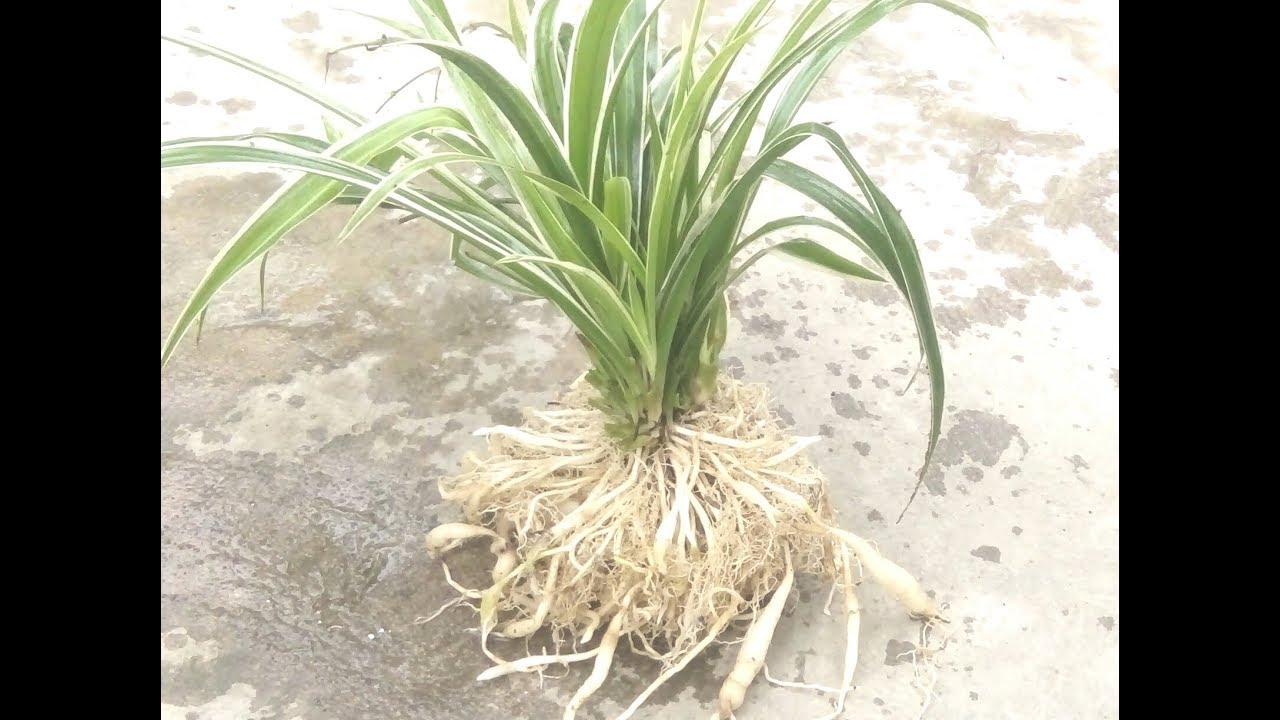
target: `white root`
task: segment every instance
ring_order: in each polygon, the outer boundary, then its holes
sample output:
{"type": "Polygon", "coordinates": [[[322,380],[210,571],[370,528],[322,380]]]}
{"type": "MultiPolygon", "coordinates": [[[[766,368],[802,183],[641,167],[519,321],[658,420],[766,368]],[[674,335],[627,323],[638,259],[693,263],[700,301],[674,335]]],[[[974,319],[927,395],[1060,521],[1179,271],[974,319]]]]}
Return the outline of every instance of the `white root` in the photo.
{"type": "Polygon", "coordinates": [[[747,688],[761,669],[778,622],[793,584],[794,575],[789,554],[786,561],[786,574],[771,599],[747,633],[742,643],[733,669],[723,685],[719,695],[718,719],[730,718],[736,709],[742,705],[747,688]]]}
{"type": "Polygon", "coordinates": [[[733,717],[761,670],[771,684],[829,692],[838,715],[846,704],[858,658],[859,610],[853,582],[860,568],[897,596],[913,614],[937,617],[932,602],[906,571],[882,557],[871,542],[837,528],[824,476],[804,454],[814,438],[791,438],[777,425],[762,390],[722,377],[720,392],[700,411],[685,416],[657,442],[640,449],[623,450],[607,434],[600,412],[587,406],[592,392],[583,384],[570,391],[556,410],[528,413],[523,425],[487,428],[489,456],[465,456],[462,475],[441,479],[441,496],[463,508],[465,521],[440,527],[427,536],[428,550],[435,556],[472,539],[483,538],[494,556],[491,587],[461,588],[445,570],[445,578],[480,615],[480,648],[495,665],[480,675],[485,680],[593,659],[594,667],[563,712],[573,720],[602,688],[624,636],[634,652],[662,663],[658,676],[617,719],[627,720],[660,688],[712,644],[741,644],[713,709],[717,718],[733,717]],[[825,614],[837,588],[844,590],[848,641],[841,684],[831,687],[775,680],[763,661],[801,573],[822,575],[833,583],[825,614]],[[541,654],[510,662],[487,645],[492,637],[529,637],[540,628],[552,628],[552,640],[541,654]]]}
{"type": "Polygon", "coordinates": [[[426,544],[429,555],[435,557],[456,547],[467,540],[479,537],[489,537],[505,545],[505,541],[495,532],[490,529],[466,523],[445,523],[431,530],[426,537],[426,544]]]}
{"type": "Polygon", "coordinates": [[[884,557],[865,540],[847,531],[834,527],[829,530],[846,545],[860,561],[864,570],[899,599],[913,616],[927,618],[936,617],[938,613],[934,602],[925,592],[920,584],[910,573],[884,557]]]}
{"type": "Polygon", "coordinates": [[[609,671],[620,634],[624,612],[618,612],[611,621],[601,640],[593,669],[591,674],[575,694],[567,706],[563,715],[563,720],[574,720],[577,711],[587,699],[591,695],[601,686],[609,671]]]}
{"type": "Polygon", "coordinates": [[[819,441],[821,437],[803,437],[798,439],[791,447],[784,451],[767,459],[762,463],[766,467],[773,467],[793,457],[803,450],[819,441]]]}
{"type": "Polygon", "coordinates": [[[846,551],[843,558],[843,567],[845,582],[847,637],[846,652],[841,687],[837,697],[837,703],[833,712],[818,720],[833,720],[842,714],[847,696],[853,686],[853,678],[859,655],[860,615],[861,607],[854,590],[850,569],[850,560],[846,551]]]}
{"type": "Polygon", "coordinates": [[[499,635],[510,638],[525,637],[534,633],[544,624],[552,602],[555,597],[556,581],[562,555],[555,555],[552,559],[546,585],[543,591],[543,596],[533,617],[509,623],[499,635]]]}
{"type": "Polygon", "coordinates": [[[814,684],[781,680],[772,676],[766,663],[761,670],[768,683],[781,687],[797,689],[812,690],[829,694],[838,694],[842,692],[842,688],[835,688],[814,684]]]}
{"type": "Polygon", "coordinates": [[[519,672],[531,672],[555,664],[566,664],[590,659],[594,657],[601,651],[598,647],[587,651],[571,654],[531,656],[508,662],[504,662],[494,667],[489,668],[477,676],[477,681],[484,681],[519,672]]]}
{"type": "Polygon", "coordinates": [[[720,616],[702,640],[682,656],[680,660],[669,667],[654,680],[632,703],[623,713],[614,720],[627,720],[639,709],[652,693],[664,684],[673,676],[685,668],[693,658],[697,656],[716,639],[724,628],[733,618],[735,614],[733,610],[728,610],[720,616]]]}

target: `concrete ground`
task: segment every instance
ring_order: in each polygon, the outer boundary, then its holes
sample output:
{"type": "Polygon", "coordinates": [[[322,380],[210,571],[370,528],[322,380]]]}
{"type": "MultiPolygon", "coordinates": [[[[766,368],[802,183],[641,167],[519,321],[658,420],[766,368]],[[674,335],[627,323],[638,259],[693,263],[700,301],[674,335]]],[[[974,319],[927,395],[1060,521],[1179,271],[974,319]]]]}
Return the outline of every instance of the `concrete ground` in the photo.
{"type": "MultiPolygon", "coordinates": [[[[934,7],[909,7],[866,34],[820,86],[802,117],[833,122],[904,213],[922,244],[943,337],[949,392],[937,467],[901,524],[895,524],[924,451],[928,414],[924,382],[901,393],[916,358],[910,315],[893,291],[839,279],[781,260],[762,261],[735,291],[728,365],[744,377],[770,385],[795,432],[825,437],[812,451],[829,478],[844,525],[871,538],[947,603],[952,622],[927,718],[1110,719],[1118,716],[1118,19],[1115,4],[1092,0],[970,0],[991,20],[1000,48],[934,7]]],[[[270,255],[265,309],[259,309],[256,273],[248,272],[216,300],[199,347],[188,341],[161,377],[162,525],[162,720],[553,719],[587,673],[582,668],[475,683],[486,666],[469,611],[454,608],[430,624],[414,623],[452,597],[438,564],[424,556],[422,534],[456,515],[438,497],[435,480],[454,469],[478,425],[517,420],[520,407],[547,402],[584,367],[565,322],[543,303],[517,303],[448,266],[440,232],[378,218],[342,246],[331,243],[346,216],[326,211],[270,255]]],[[[372,110],[390,90],[433,62],[419,50],[351,51],[324,64],[327,49],[380,35],[378,27],[315,2],[173,0],[161,7],[164,28],[185,28],[314,83],[358,108],[372,110]]],[[[218,248],[281,180],[271,173],[238,167],[162,174],[162,337],[218,248]]],[[[316,108],[221,62],[162,43],[162,139],[272,128],[319,133],[316,108]]],[[[918,628],[880,589],[866,586],[860,663],[846,717],[917,717],[922,698],[900,653],[918,640],[918,628]]],[[[768,660],[775,676],[821,684],[837,683],[843,654],[842,621],[821,615],[826,589],[808,581],[785,617],[768,660]]],[[[655,695],[637,718],[705,718],[734,651],[716,647],[655,695]]],[[[613,717],[654,677],[653,663],[624,651],[584,717],[613,717]]],[[[831,710],[822,696],[756,682],[739,718],[814,717],[831,710]]],[[[789,194],[770,190],[758,209],[764,218],[814,209],[789,194]]],[[[496,20],[502,0],[450,2],[462,18],[496,20]]],[[[407,18],[400,0],[358,3],[367,12],[407,18]]],[[[714,2],[710,24],[721,30],[736,17],[730,2],[714,2]]],[[[756,68],[780,28],[774,25],[743,63],[756,68]]],[[[806,145],[802,163],[832,168],[831,158],[806,145]]],[[[455,566],[465,579],[481,568],[464,555],[455,566]]],[[[679,16],[691,3],[670,1],[679,16]]]]}

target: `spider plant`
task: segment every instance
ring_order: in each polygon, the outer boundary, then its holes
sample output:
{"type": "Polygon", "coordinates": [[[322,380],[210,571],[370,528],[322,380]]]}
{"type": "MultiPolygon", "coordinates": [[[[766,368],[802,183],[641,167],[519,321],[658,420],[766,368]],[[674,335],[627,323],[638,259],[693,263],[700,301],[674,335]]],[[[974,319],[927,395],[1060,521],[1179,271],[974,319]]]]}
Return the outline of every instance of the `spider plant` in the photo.
{"type": "Polygon", "coordinates": [[[664,0],[591,0],[576,24],[559,19],[560,0],[527,0],[527,13],[511,4],[511,37],[525,63],[526,88],[462,45],[462,36],[444,0],[408,0],[420,24],[375,17],[398,35],[379,44],[415,47],[437,57],[457,99],[455,106],[430,105],[370,118],[277,71],[192,37],[163,34],[163,38],[228,61],[308,98],[354,129],[325,138],[280,133],[172,140],[161,145],[161,168],[218,163],[255,163],[303,172],[264,203],[222,249],[178,318],[162,350],[162,368],[221,287],[314,213],[336,202],[356,205],[341,235],[347,236],[380,208],[392,208],[428,220],[447,231],[455,264],[463,270],[513,292],[551,301],[572,322],[592,364],[588,376],[616,439],[629,447],[648,442],[671,419],[702,404],[713,394],[728,324],[726,290],[766,253],[781,253],[863,281],[893,283],[912,312],[932,399],[925,468],[939,436],[944,393],[943,366],[920,253],[902,216],[836,131],[823,122],[792,122],[818,81],[853,39],[893,11],[920,1],[943,9],[987,31],[984,19],[945,0],[878,0],[825,17],[831,0],[809,0],[794,17],[752,86],[730,99],[724,80],[746,47],[760,35],[773,0],[752,2],[716,47],[699,42],[707,2],[697,2],[682,45],[660,47],[656,22],[664,0]],[[748,230],[743,225],[764,181],[778,182],[816,201],[832,217],[788,216],[748,230]],[[786,159],[807,139],[826,144],[845,172],[832,178],[786,159]],[[766,246],[765,237],[794,228],[817,229],[840,241],[836,248],[800,236],[766,246]]]}

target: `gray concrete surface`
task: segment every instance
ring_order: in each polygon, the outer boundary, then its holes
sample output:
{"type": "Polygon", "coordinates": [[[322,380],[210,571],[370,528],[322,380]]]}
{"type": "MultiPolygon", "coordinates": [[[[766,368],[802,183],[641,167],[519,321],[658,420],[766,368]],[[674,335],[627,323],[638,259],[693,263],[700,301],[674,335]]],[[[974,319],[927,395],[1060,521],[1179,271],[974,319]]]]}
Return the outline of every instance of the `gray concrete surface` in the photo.
{"type": "MultiPolygon", "coordinates": [[[[844,524],[870,537],[948,603],[952,620],[928,718],[1094,719],[1118,716],[1118,16],[1114,2],[973,0],[997,32],[998,52],[973,30],[930,7],[911,7],[868,33],[821,86],[803,117],[833,121],[903,211],[922,242],[945,342],[949,394],[938,466],[902,524],[894,524],[924,450],[928,413],[923,383],[901,394],[915,357],[909,314],[892,292],[830,277],[783,261],[762,261],[736,290],[728,355],[734,371],[775,388],[779,410],[801,433],[825,436],[812,452],[830,477],[844,524]]],[[[516,303],[449,267],[439,232],[380,218],[340,247],[331,242],[345,215],[327,211],[270,256],[265,310],[250,272],[216,300],[199,348],[188,342],[161,378],[161,720],[551,719],[585,676],[585,668],[479,684],[473,678],[486,667],[468,611],[454,608],[429,625],[414,623],[453,595],[421,544],[426,530],[454,516],[434,485],[476,441],[473,427],[517,418],[520,407],[549,400],[584,367],[564,321],[542,303],[516,303]]],[[[351,52],[324,67],[326,49],[379,35],[377,26],[313,2],[176,0],[162,5],[162,25],[189,29],[299,76],[366,110],[432,60],[417,51],[351,52]]],[[[161,336],[218,248],[280,181],[276,175],[238,168],[162,173],[161,336]]],[[[319,132],[316,109],[216,60],[162,44],[162,138],[269,128],[319,132]]],[[[897,652],[917,639],[917,627],[878,588],[865,589],[861,666],[845,717],[916,718],[922,700],[897,652]]],[[[820,614],[826,589],[807,582],[780,629],[768,662],[777,676],[825,684],[837,682],[843,650],[840,621],[820,614]]],[[[733,653],[715,648],[655,696],[639,718],[704,718],[733,653]]],[[[830,711],[823,697],[755,683],[740,718],[813,717],[830,711]]],[[[626,653],[584,717],[613,717],[652,678],[653,663],[626,653]]],[[[761,218],[813,209],[783,192],[769,192],[759,209],[761,218]]],[[[463,18],[494,18],[505,2],[452,2],[463,18]]],[[[405,18],[402,2],[360,2],[361,10],[405,18]]],[[[711,24],[722,29],[735,17],[731,3],[715,2],[711,24]]],[[[802,162],[829,168],[832,159],[809,148],[802,162]]],[[[748,52],[744,68],[758,67],[764,50],[748,52]]],[[[478,570],[464,558],[456,565],[464,579],[478,570]]]]}

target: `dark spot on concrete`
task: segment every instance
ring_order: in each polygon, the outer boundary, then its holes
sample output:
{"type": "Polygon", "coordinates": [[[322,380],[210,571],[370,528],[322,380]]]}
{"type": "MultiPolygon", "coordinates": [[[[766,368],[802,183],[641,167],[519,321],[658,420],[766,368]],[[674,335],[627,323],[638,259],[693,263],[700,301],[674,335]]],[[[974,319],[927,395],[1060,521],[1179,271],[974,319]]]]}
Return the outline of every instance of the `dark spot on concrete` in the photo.
{"type": "Polygon", "coordinates": [[[961,471],[965,478],[971,482],[980,482],[983,478],[983,471],[979,468],[970,466],[965,468],[961,471]]]}
{"type": "Polygon", "coordinates": [[[842,369],[837,363],[831,362],[826,363],[826,368],[831,375],[836,376],[840,376],[842,373],[842,369]]]}
{"type": "Polygon", "coordinates": [[[873,509],[867,513],[867,517],[868,521],[875,522],[884,522],[884,517],[877,509],[873,509]]]}
{"type": "Polygon", "coordinates": [[[1012,533],[1015,535],[1021,535],[1023,531],[1022,527],[1017,526],[1013,526],[1012,529],[1012,533]]]}
{"type": "Polygon", "coordinates": [[[1068,608],[1064,608],[1061,610],[1061,614],[1065,617],[1065,616],[1069,616],[1069,610],[1068,608]]]}
{"type": "Polygon", "coordinates": [[[869,443],[861,441],[855,441],[853,444],[854,448],[864,457],[869,455],[871,448],[869,443]]]}
{"type": "Polygon", "coordinates": [[[850,281],[845,287],[843,291],[846,296],[870,302],[878,306],[885,307],[897,304],[902,301],[901,296],[894,285],[887,283],[869,283],[850,281]]]}
{"type": "Polygon", "coordinates": [[[956,465],[966,458],[990,468],[997,464],[1006,450],[1016,441],[1022,447],[1024,455],[1029,448],[1018,427],[1008,422],[1004,417],[988,412],[972,410],[964,410],[957,412],[950,428],[939,441],[935,456],[946,465],[956,465]]]}
{"type": "Polygon", "coordinates": [[[300,395],[294,395],[289,398],[288,403],[291,407],[298,408],[303,407],[306,403],[306,399],[300,395]]]}
{"type": "Polygon", "coordinates": [[[857,389],[861,387],[862,383],[859,377],[855,375],[850,374],[847,378],[847,383],[851,389],[857,389]]]}
{"type": "Polygon", "coordinates": [[[777,359],[773,352],[767,352],[759,355],[753,356],[753,359],[768,365],[773,365],[777,363],[777,359]]]}
{"type": "Polygon", "coordinates": [[[251,100],[234,98],[218,101],[217,105],[223,108],[224,112],[229,115],[236,114],[244,110],[251,110],[256,106],[256,102],[251,100]]]}
{"type": "MultiPolygon", "coordinates": [[[[1029,447],[1018,428],[999,416],[981,411],[965,410],[957,413],[950,427],[939,440],[934,456],[935,462],[925,474],[924,487],[934,495],[946,495],[944,468],[960,465],[967,459],[987,467],[994,467],[1015,440],[1022,446],[1024,456],[1029,447]]],[[[962,487],[961,492],[968,493],[962,487]]]]}
{"type": "Polygon", "coordinates": [[[787,322],[780,320],[776,320],[767,314],[762,314],[750,318],[746,321],[745,326],[746,331],[750,334],[763,336],[773,340],[779,339],[783,334],[787,326],[787,322]]]}
{"type": "Polygon", "coordinates": [[[1003,269],[1001,273],[1009,289],[1027,296],[1044,295],[1057,298],[1061,291],[1068,289],[1083,292],[1092,288],[1092,281],[1076,279],[1067,274],[1061,267],[1051,260],[1043,259],[1029,262],[1017,267],[1003,269]]]}
{"type": "Polygon", "coordinates": [[[1082,297],[1082,301],[1086,306],[1091,307],[1097,307],[1101,304],[1101,300],[1095,296],[1090,295],[1082,297]]]}
{"type": "Polygon", "coordinates": [[[889,383],[886,379],[881,376],[877,375],[872,380],[874,386],[879,389],[883,389],[888,387],[889,383]]]}
{"type": "Polygon", "coordinates": [[[511,405],[500,404],[498,405],[491,405],[488,410],[492,422],[496,424],[516,426],[520,424],[523,414],[520,407],[511,405]]]}
{"type": "Polygon", "coordinates": [[[165,100],[168,103],[181,106],[189,106],[194,104],[198,101],[198,97],[193,93],[189,91],[179,91],[165,100]]]}
{"type": "Polygon", "coordinates": [[[1095,157],[1072,177],[1057,176],[1049,180],[1045,188],[1044,220],[1047,227],[1066,231],[1080,224],[1088,227],[1106,247],[1118,253],[1118,215],[1106,206],[1110,198],[1118,193],[1118,149],[1095,157]]]}
{"type": "Polygon", "coordinates": [[[835,433],[834,429],[831,425],[827,424],[821,424],[819,427],[819,435],[826,438],[830,438],[834,437],[835,433]]]}
{"type": "Polygon", "coordinates": [[[980,698],[977,692],[970,691],[969,694],[971,701],[976,701],[980,698]]]}
{"type": "Polygon", "coordinates": [[[890,639],[886,645],[884,665],[892,666],[912,662],[911,654],[918,648],[912,643],[894,639],[890,639]]]}
{"type": "Polygon", "coordinates": [[[870,354],[876,348],[866,347],[859,347],[855,346],[850,349],[853,355],[859,359],[866,360],[870,358],[870,354]]]}
{"type": "Polygon", "coordinates": [[[794,359],[800,357],[800,355],[797,351],[790,347],[784,346],[776,346],[775,349],[778,354],[778,357],[783,361],[794,359]]]}
{"type": "Polygon", "coordinates": [[[282,19],[282,23],[291,30],[296,33],[303,34],[315,32],[321,28],[320,20],[318,15],[311,11],[307,11],[291,18],[282,19]]]}
{"type": "Polygon", "coordinates": [[[896,367],[891,370],[893,373],[905,376],[911,372],[910,368],[904,367],[896,367]]]}
{"type": "Polygon", "coordinates": [[[936,309],[935,315],[938,326],[953,336],[957,335],[976,326],[1002,327],[1011,319],[1023,320],[1026,316],[1025,312],[1027,300],[1015,297],[1007,291],[991,286],[985,286],[977,290],[974,297],[941,306],[936,309]]]}
{"type": "Polygon", "coordinates": [[[455,418],[452,418],[444,424],[443,431],[446,433],[456,432],[464,427],[464,424],[459,420],[455,418]]]}
{"type": "Polygon", "coordinates": [[[830,398],[832,406],[836,413],[842,417],[848,419],[857,419],[876,418],[876,416],[867,411],[864,404],[854,398],[850,394],[841,392],[832,392],[830,398]]]}
{"type": "Polygon", "coordinates": [[[730,376],[740,380],[745,375],[745,368],[743,362],[738,358],[734,356],[726,356],[722,358],[722,367],[730,376]]]}
{"type": "Polygon", "coordinates": [[[336,54],[330,55],[327,49],[320,46],[311,38],[299,37],[290,41],[289,46],[307,59],[313,68],[317,71],[326,74],[328,80],[352,84],[360,81],[361,77],[346,72],[354,65],[354,61],[346,51],[336,54]]]}
{"type": "Polygon", "coordinates": [[[1001,474],[1004,478],[1009,479],[1021,473],[1021,468],[1016,465],[1011,465],[1002,470],[1001,474]]]}
{"type": "Polygon", "coordinates": [[[1105,629],[1109,631],[1113,630],[1115,625],[1115,621],[1113,617],[1110,616],[1098,617],[1098,623],[1105,629]]]}
{"type": "Polygon", "coordinates": [[[1077,454],[1070,457],[1066,458],[1072,465],[1073,471],[1077,472],[1083,469],[1089,469],[1089,464],[1079,455],[1077,454]]]}
{"type": "Polygon", "coordinates": [[[776,415],[782,420],[784,427],[793,427],[795,424],[795,419],[792,413],[785,406],[778,405],[775,410],[776,415]]]}
{"type": "Polygon", "coordinates": [[[1024,357],[1021,355],[1013,355],[1011,358],[1017,362],[1024,362],[1024,357]]]}
{"type": "Polygon", "coordinates": [[[873,698],[873,704],[877,705],[878,706],[882,706],[886,703],[885,702],[884,700],[878,697],[874,697],[876,698],[873,698]]]}
{"type": "Polygon", "coordinates": [[[1000,563],[1001,552],[997,547],[983,545],[971,551],[971,555],[990,562],[996,563],[1000,563]]]}

